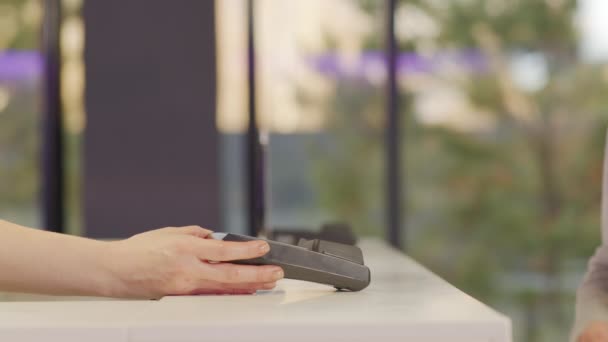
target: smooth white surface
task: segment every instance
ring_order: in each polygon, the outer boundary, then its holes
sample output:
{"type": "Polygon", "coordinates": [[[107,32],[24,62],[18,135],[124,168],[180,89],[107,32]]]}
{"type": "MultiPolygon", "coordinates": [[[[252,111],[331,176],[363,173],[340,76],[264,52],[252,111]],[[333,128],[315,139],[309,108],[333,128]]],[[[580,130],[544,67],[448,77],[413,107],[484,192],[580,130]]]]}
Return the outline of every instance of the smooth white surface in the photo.
{"type": "Polygon", "coordinates": [[[109,300],[87,301],[8,302],[0,303],[0,341],[63,341],[172,342],[217,341],[315,341],[440,341],[471,342],[480,341],[511,342],[511,327],[510,320],[448,284],[405,256],[376,240],[362,242],[366,263],[372,271],[372,284],[366,289],[358,293],[338,292],[328,286],[289,280],[281,281],[277,290],[246,296],[167,297],[159,301],[115,301],[109,300]]]}

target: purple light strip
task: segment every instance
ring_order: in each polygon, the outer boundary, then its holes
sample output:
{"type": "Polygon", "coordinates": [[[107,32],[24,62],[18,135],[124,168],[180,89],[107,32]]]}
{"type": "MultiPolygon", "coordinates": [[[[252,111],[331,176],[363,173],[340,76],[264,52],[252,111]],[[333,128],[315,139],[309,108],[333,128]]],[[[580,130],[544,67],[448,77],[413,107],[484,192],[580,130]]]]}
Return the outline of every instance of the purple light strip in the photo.
{"type": "Polygon", "coordinates": [[[7,50],[3,51],[0,51],[0,82],[7,81],[24,81],[39,80],[41,76],[42,72],[43,59],[41,55],[38,51],[26,50],[7,50]]]}
{"type": "MultiPolygon", "coordinates": [[[[438,70],[444,63],[455,63],[472,72],[484,72],[487,68],[487,63],[484,55],[475,50],[466,50],[461,52],[439,53],[430,57],[423,56],[412,52],[407,52],[399,54],[397,62],[397,73],[403,75],[422,73],[432,73],[438,70]]],[[[380,66],[385,68],[386,62],[383,51],[368,51],[361,54],[360,58],[352,68],[342,64],[336,53],[330,53],[308,57],[307,62],[317,71],[327,76],[336,78],[359,77],[364,77],[369,69],[380,66]]],[[[39,80],[42,72],[43,59],[40,53],[34,50],[6,50],[0,52],[0,81],[24,81],[39,80]]]]}
{"type": "MultiPolygon", "coordinates": [[[[487,70],[487,65],[485,57],[480,52],[473,50],[466,50],[458,52],[441,53],[428,57],[409,52],[399,54],[397,61],[397,71],[399,75],[421,73],[432,73],[437,71],[443,65],[449,63],[454,63],[471,72],[479,73],[487,70]]],[[[368,51],[361,54],[359,59],[354,66],[350,67],[343,65],[336,53],[331,53],[315,56],[311,56],[307,58],[307,62],[316,70],[321,73],[328,76],[337,78],[348,77],[360,77],[366,75],[366,71],[370,68],[379,66],[386,67],[386,59],[383,52],[379,51],[368,51]]]]}

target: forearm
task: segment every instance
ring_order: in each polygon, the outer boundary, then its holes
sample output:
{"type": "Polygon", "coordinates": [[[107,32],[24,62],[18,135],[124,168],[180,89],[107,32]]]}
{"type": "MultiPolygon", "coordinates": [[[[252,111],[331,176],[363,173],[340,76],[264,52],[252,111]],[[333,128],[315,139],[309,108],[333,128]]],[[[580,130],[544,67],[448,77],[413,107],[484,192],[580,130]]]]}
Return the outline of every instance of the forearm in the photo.
{"type": "Polygon", "coordinates": [[[268,265],[264,266],[238,265],[224,262],[261,257],[271,248],[263,241],[239,242],[229,242],[207,239],[211,231],[195,226],[163,228],[139,234],[125,240],[105,242],[29,229],[0,220],[0,291],[28,292],[61,295],[97,296],[131,298],[158,298],[167,295],[208,294],[247,294],[274,288],[277,281],[284,276],[280,267],[268,265]]]}
{"type": "Polygon", "coordinates": [[[112,273],[104,263],[107,256],[109,243],[100,241],[42,231],[19,226],[5,221],[0,220],[0,291],[28,292],[61,295],[104,296],[112,296],[117,285],[112,273]]]}
{"type": "Polygon", "coordinates": [[[590,261],[587,274],[584,279],[577,292],[576,305],[576,318],[572,333],[571,340],[575,340],[588,325],[594,322],[608,322],[608,247],[602,245],[596,252],[596,253],[590,261]]]}

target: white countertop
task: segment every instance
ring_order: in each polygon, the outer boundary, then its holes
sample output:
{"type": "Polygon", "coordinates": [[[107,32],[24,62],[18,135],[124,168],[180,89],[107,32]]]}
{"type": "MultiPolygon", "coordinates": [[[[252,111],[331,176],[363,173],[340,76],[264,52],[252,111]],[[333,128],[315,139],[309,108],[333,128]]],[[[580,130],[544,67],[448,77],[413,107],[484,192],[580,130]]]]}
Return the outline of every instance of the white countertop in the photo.
{"type": "Polygon", "coordinates": [[[159,301],[125,301],[82,298],[61,301],[13,301],[18,300],[47,300],[49,297],[0,296],[0,300],[13,300],[0,303],[0,341],[21,342],[40,341],[51,342],[110,341],[115,342],[274,341],[300,342],[339,341],[431,341],[474,342],[478,341],[511,342],[511,324],[509,319],[460,291],[399,252],[376,240],[366,240],[361,244],[367,264],[371,268],[372,282],[368,288],[360,292],[338,292],[327,286],[290,280],[281,280],[277,289],[252,295],[230,296],[166,297],[159,301]]]}

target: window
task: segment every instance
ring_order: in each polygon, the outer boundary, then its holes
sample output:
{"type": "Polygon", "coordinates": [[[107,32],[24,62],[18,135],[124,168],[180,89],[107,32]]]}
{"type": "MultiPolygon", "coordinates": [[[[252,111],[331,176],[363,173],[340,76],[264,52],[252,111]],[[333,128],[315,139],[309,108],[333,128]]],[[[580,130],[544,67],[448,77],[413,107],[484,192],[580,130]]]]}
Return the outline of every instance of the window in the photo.
{"type": "MultiPolygon", "coordinates": [[[[468,1],[400,0],[394,14],[399,48],[397,75],[400,92],[406,191],[408,253],[460,288],[512,317],[517,341],[554,341],[568,335],[572,321],[575,291],[589,256],[600,241],[599,232],[601,173],[608,104],[608,45],[604,44],[606,6],[602,0],[468,1]]],[[[259,125],[270,133],[271,225],[313,227],[326,220],[348,219],[360,234],[380,234],[385,224],[384,145],[386,64],[382,55],[385,20],[382,1],[282,1],[260,0],[255,2],[259,125]]],[[[218,1],[220,56],[221,93],[218,126],[233,143],[224,155],[235,163],[224,164],[234,181],[227,182],[231,194],[225,211],[236,228],[245,224],[233,218],[235,204],[243,203],[238,185],[242,175],[234,154],[244,143],[237,138],[246,128],[247,99],[245,1],[218,1]]]]}
{"type": "Polygon", "coordinates": [[[42,58],[39,51],[39,33],[42,17],[41,1],[33,0],[21,0],[9,1],[5,0],[0,2],[0,180],[0,216],[5,219],[31,226],[38,226],[40,222],[38,193],[40,185],[39,169],[40,151],[40,119],[42,58]]]}
{"type": "Polygon", "coordinates": [[[608,89],[604,36],[606,32],[603,1],[514,1],[401,1],[397,13],[397,32],[402,51],[400,73],[402,94],[410,99],[405,114],[409,118],[406,137],[409,195],[412,216],[410,226],[411,254],[460,288],[512,317],[517,341],[554,341],[568,336],[574,312],[574,294],[587,260],[600,241],[599,230],[602,153],[606,128],[606,93],[608,89]]]}
{"type": "MultiPolygon", "coordinates": [[[[314,229],[328,221],[347,221],[360,233],[381,235],[384,226],[383,181],[383,136],[384,132],[383,89],[386,76],[383,63],[383,6],[381,2],[371,2],[364,7],[357,1],[315,1],[303,0],[285,2],[268,0],[254,2],[257,82],[257,110],[260,130],[268,134],[269,203],[268,224],[272,227],[314,229]],[[356,158],[351,158],[351,150],[356,150],[356,158]]],[[[218,125],[225,138],[224,167],[226,176],[225,221],[230,229],[243,231],[244,217],[233,213],[243,211],[243,134],[247,124],[246,1],[218,1],[219,95],[218,125]]]]}

